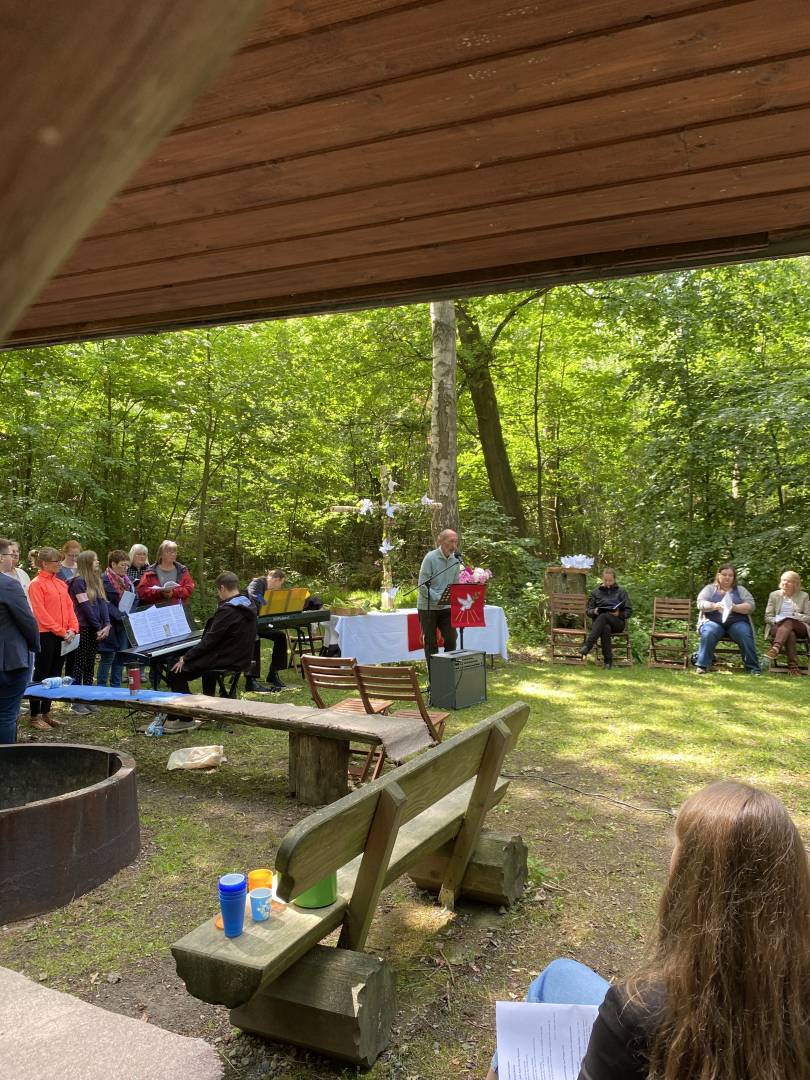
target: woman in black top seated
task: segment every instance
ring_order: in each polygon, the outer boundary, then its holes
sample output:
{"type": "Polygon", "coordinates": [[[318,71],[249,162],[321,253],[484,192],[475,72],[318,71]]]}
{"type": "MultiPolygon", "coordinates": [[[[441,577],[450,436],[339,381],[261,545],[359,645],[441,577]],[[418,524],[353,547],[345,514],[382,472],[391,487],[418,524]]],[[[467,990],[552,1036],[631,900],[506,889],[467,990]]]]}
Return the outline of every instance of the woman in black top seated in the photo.
{"type": "MultiPolygon", "coordinates": [[[[728,780],[714,784],[690,797],[678,813],[670,874],[659,905],[658,926],[649,961],[628,981],[606,989],[578,1080],[808,1080],[810,1076],[810,873],[807,854],[799,832],[780,801],[762,790],[728,780]]],[[[573,961],[555,961],[531,986],[544,982],[556,1001],[593,1004],[600,991],[594,973],[573,961]]],[[[529,999],[553,1000],[541,987],[529,999]]],[[[498,1075],[492,1068],[488,1080],[498,1075]]]]}
{"type": "Polygon", "coordinates": [[[604,567],[601,584],[591,591],[587,605],[587,614],[593,620],[591,630],[579,653],[584,657],[591,651],[597,640],[600,640],[604,659],[604,668],[613,667],[612,635],[623,632],[632,609],[627,592],[616,583],[615,571],[610,567],[604,567]]]}

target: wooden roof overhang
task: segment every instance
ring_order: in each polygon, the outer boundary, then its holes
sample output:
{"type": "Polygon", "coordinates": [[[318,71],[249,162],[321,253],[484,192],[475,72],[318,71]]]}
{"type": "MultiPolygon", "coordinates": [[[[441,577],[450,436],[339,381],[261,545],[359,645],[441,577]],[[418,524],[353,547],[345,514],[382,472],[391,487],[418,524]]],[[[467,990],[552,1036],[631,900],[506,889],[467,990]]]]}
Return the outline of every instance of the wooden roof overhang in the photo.
{"type": "Polygon", "coordinates": [[[804,0],[473,0],[278,0],[270,2],[223,73],[134,173],[18,322],[8,343],[25,345],[386,304],[572,280],[810,251],[810,2],[804,0]]]}

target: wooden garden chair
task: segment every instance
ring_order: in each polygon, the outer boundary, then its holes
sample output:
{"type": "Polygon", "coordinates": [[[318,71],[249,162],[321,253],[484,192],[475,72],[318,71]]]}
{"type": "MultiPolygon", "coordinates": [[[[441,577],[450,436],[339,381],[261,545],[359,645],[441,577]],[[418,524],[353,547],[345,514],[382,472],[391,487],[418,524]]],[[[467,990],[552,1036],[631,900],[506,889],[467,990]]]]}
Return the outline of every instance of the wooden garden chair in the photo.
{"type": "Polygon", "coordinates": [[[584,644],[587,636],[586,615],[587,598],[582,594],[551,593],[549,599],[551,663],[564,663],[583,664],[586,659],[579,654],[579,650],[584,644]],[[580,625],[574,627],[558,625],[561,619],[573,621],[580,625]]]}
{"type": "Polygon", "coordinates": [[[656,597],[654,601],[648,665],[652,667],[679,668],[686,669],[689,663],[690,649],[690,632],[692,620],[692,600],[687,598],[656,597]]]}
{"type": "MultiPolygon", "coordinates": [[[[349,713],[378,714],[387,713],[394,703],[393,699],[380,699],[369,697],[358,680],[356,660],[350,657],[326,657],[303,655],[300,659],[304,676],[307,681],[312,699],[317,708],[349,713]],[[355,690],[359,696],[346,698],[334,705],[327,704],[321,696],[320,690],[355,690]]],[[[363,783],[371,775],[376,778],[382,771],[385,759],[385,752],[383,747],[366,747],[350,750],[351,756],[360,760],[358,765],[350,765],[349,774],[356,783],[363,783]]]]}

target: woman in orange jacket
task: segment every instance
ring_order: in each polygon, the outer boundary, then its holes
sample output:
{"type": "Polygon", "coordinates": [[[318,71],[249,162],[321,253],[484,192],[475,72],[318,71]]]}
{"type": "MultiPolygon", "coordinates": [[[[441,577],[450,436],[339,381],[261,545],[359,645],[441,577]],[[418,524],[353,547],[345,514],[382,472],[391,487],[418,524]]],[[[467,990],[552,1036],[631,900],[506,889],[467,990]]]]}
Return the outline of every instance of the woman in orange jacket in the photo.
{"type": "MultiPolygon", "coordinates": [[[[79,630],[77,617],[65,582],[56,576],[60,565],[60,554],[55,548],[44,547],[39,550],[37,561],[39,572],[32,582],[29,591],[29,600],[39,628],[41,647],[36,659],[33,676],[35,682],[61,674],[62,664],[61,650],[63,642],[71,642],[79,630]]],[[[64,726],[65,722],[54,718],[50,715],[51,701],[45,698],[31,697],[30,702],[31,715],[30,726],[39,730],[49,730],[53,727],[64,726]]]]}

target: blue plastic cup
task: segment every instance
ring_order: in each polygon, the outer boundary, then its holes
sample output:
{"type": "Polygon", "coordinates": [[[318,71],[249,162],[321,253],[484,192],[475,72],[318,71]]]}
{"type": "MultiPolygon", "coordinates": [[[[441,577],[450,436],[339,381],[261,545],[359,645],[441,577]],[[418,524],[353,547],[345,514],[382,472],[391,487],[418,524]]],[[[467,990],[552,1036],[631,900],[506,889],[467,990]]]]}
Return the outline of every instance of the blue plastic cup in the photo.
{"type": "Polygon", "coordinates": [[[265,921],[270,918],[271,913],[272,893],[272,889],[267,887],[259,887],[250,891],[249,895],[250,899],[252,919],[256,922],[265,921]]]}
{"type": "Polygon", "coordinates": [[[219,878],[219,895],[224,933],[226,937],[233,938],[240,936],[243,932],[247,891],[247,879],[244,873],[228,873],[219,878]]]}

